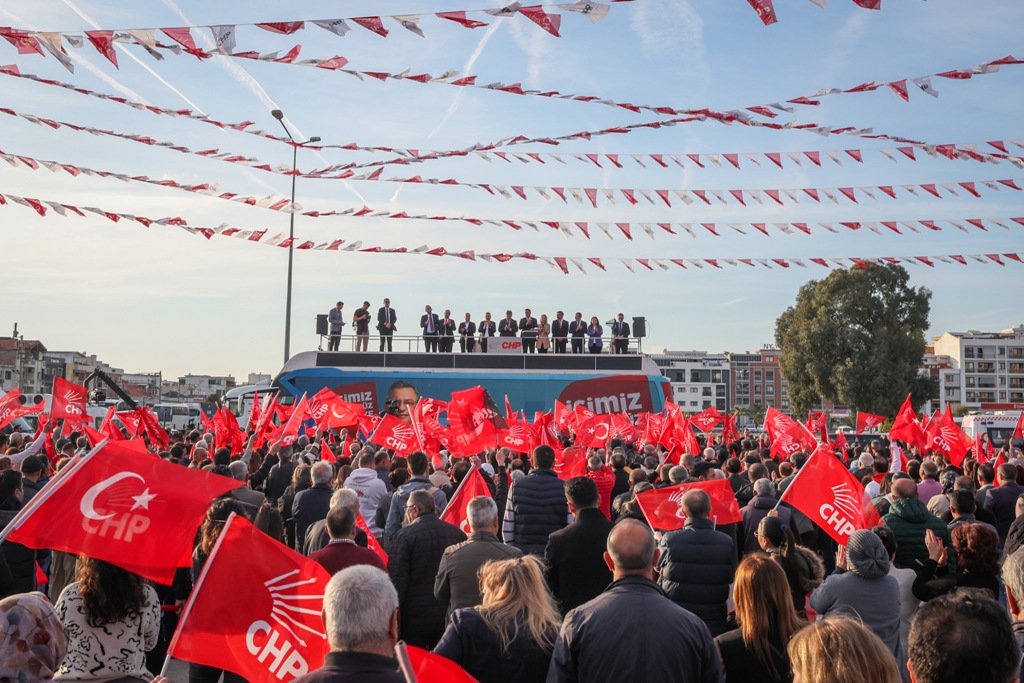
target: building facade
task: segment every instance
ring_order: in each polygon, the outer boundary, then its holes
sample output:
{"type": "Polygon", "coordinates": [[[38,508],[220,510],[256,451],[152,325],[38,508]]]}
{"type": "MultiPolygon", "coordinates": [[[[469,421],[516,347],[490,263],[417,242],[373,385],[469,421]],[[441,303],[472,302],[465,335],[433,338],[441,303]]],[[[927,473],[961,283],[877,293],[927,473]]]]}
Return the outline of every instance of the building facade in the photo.
{"type": "Polygon", "coordinates": [[[713,406],[722,413],[732,410],[730,402],[730,364],[726,354],[712,354],[702,351],[676,351],[666,350],[662,353],[651,356],[671,384],[675,403],[685,412],[696,413],[713,406]]]}
{"type": "Polygon", "coordinates": [[[946,332],[934,339],[934,355],[948,357],[950,367],[939,370],[942,409],[948,404],[952,410],[962,406],[975,411],[1024,409],[1024,324],[997,332],[983,332],[972,330],[965,332],[946,332]]]}

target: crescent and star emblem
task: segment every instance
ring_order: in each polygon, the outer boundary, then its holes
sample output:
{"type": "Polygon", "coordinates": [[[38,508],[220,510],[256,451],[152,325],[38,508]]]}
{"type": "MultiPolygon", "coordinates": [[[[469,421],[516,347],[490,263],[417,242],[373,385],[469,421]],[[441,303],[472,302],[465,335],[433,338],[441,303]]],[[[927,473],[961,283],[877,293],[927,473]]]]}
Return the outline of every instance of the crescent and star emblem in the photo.
{"type": "MultiPolygon", "coordinates": [[[[145,484],[145,478],[133,472],[120,472],[92,486],[83,496],[80,503],[80,510],[86,518],[94,520],[103,520],[114,516],[113,513],[102,515],[96,511],[95,504],[97,497],[104,491],[120,481],[130,478],[137,479],[145,484]]],[[[156,498],[156,494],[151,493],[147,486],[139,495],[130,497],[135,501],[130,511],[138,508],[149,509],[149,503],[156,498]]]]}

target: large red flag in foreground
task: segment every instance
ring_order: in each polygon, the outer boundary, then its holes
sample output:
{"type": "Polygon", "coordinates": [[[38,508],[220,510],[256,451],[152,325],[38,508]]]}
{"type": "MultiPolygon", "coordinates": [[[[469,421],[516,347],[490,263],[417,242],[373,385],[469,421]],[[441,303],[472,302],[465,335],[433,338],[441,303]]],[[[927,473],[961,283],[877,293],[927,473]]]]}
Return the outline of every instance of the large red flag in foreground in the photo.
{"type": "Polygon", "coordinates": [[[731,486],[727,480],[713,480],[679,484],[664,488],[645,491],[637,497],[640,507],[652,528],[665,531],[680,529],[684,526],[685,518],[680,506],[681,498],[687,490],[699,488],[705,491],[711,499],[710,519],[719,525],[735,523],[742,521],[739,506],[731,486]]]}
{"type": "Polygon", "coordinates": [[[322,566],[270,538],[243,518],[231,514],[198,579],[184,611],[177,631],[168,650],[168,656],[235,672],[253,683],[276,683],[305,674],[320,667],[329,648],[321,615],[324,593],[331,576],[322,566]]]}
{"type": "Polygon", "coordinates": [[[467,512],[467,504],[474,498],[478,496],[491,496],[490,490],[485,481],[479,467],[473,467],[464,479],[445,508],[440,519],[456,526],[468,535],[471,534],[467,512]]]}
{"type": "Polygon", "coordinates": [[[193,540],[197,529],[211,501],[242,484],[232,479],[185,468],[138,452],[119,443],[108,442],[64,468],[10,523],[4,531],[8,540],[33,548],[48,548],[101,559],[160,583],[171,584],[176,568],[190,566],[193,540]]]}
{"type": "MultiPolygon", "coordinates": [[[[780,499],[799,510],[840,544],[845,545],[850,534],[855,530],[868,528],[870,520],[866,519],[865,493],[861,484],[832,453],[831,447],[822,444],[810,457],[786,490],[780,499]]],[[[867,506],[875,507],[867,500],[867,506]]]]}

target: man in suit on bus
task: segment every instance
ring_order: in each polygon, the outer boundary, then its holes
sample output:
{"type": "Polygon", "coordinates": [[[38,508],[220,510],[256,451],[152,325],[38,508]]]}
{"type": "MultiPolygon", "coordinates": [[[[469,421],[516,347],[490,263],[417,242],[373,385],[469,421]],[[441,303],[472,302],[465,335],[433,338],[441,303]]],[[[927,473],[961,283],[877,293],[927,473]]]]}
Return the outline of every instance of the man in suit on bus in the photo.
{"type": "Polygon", "coordinates": [[[569,330],[569,322],[565,320],[563,311],[557,311],[556,316],[556,320],[551,323],[551,332],[554,343],[554,353],[566,353],[569,330]]]}
{"type": "Polygon", "coordinates": [[[471,321],[470,313],[466,312],[464,322],[460,323],[458,329],[458,333],[460,336],[460,348],[463,353],[467,352],[472,353],[475,348],[475,336],[477,328],[476,324],[471,321]]]}
{"type": "Polygon", "coordinates": [[[613,353],[618,354],[624,354],[628,352],[628,348],[630,332],[630,328],[628,323],[624,322],[624,317],[622,313],[618,313],[616,321],[612,323],[613,347],[613,353]]]}
{"type": "Polygon", "coordinates": [[[395,310],[391,308],[389,299],[384,298],[384,305],[378,310],[377,317],[377,329],[380,335],[380,351],[384,352],[386,347],[388,352],[392,351],[392,338],[396,328],[395,324],[397,317],[395,310]]]}
{"type": "Polygon", "coordinates": [[[339,347],[342,330],[345,323],[343,317],[342,310],[344,305],[342,301],[338,301],[335,307],[330,310],[328,315],[329,331],[329,340],[328,351],[338,351],[339,347]]]}
{"type": "Polygon", "coordinates": [[[420,325],[423,331],[424,346],[426,352],[437,352],[440,332],[439,327],[440,323],[437,314],[432,313],[432,307],[429,305],[425,305],[425,313],[421,317],[420,325]]]}
{"type": "Polygon", "coordinates": [[[479,324],[478,328],[480,336],[480,343],[482,352],[486,353],[488,348],[488,339],[494,337],[496,334],[496,326],[495,322],[491,320],[491,313],[486,311],[484,320],[479,324]]]}
{"type": "Polygon", "coordinates": [[[511,310],[506,311],[506,316],[499,324],[499,328],[498,332],[501,337],[516,337],[519,330],[517,322],[513,319],[511,310]]]}
{"type": "Polygon", "coordinates": [[[538,324],[536,318],[532,317],[530,309],[525,309],[524,316],[519,323],[519,327],[522,337],[523,353],[535,353],[538,334],[538,324]]]}
{"type": "Polygon", "coordinates": [[[584,340],[587,330],[587,323],[582,320],[582,314],[577,312],[573,321],[569,323],[569,334],[571,338],[571,346],[573,354],[583,353],[584,340]]]}

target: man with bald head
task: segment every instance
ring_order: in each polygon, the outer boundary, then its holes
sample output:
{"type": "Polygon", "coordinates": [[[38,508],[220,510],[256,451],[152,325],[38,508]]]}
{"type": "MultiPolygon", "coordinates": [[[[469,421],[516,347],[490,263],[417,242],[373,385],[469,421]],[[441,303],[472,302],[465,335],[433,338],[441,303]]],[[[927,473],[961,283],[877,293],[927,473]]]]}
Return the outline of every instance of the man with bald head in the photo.
{"type": "Polygon", "coordinates": [[[941,539],[948,550],[947,565],[951,573],[956,571],[956,557],[952,550],[949,528],[944,522],[930,512],[918,496],[917,484],[911,479],[898,479],[892,483],[892,494],[894,499],[887,514],[882,517],[882,522],[893,531],[897,542],[897,549],[893,564],[898,568],[909,568],[917,571],[928,557],[928,552],[925,540],[926,530],[930,529],[941,539]]]}
{"type": "Polygon", "coordinates": [[[703,683],[721,683],[722,677],[721,666],[708,629],[699,618],[672,602],[653,580],[659,554],[652,531],[643,522],[627,519],[618,523],[609,534],[604,559],[613,576],[613,583],[598,597],[569,612],[565,618],[553,652],[547,683],[635,680],[657,681],[682,680],[703,683]],[[643,652],[644,656],[625,656],[643,652]]]}

